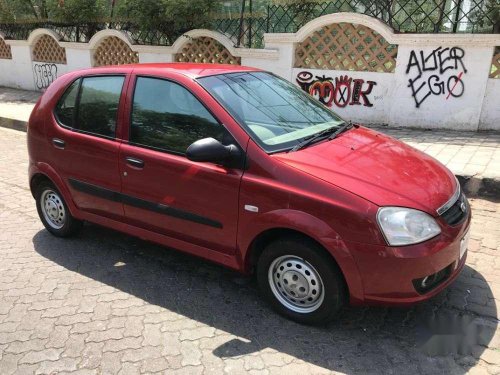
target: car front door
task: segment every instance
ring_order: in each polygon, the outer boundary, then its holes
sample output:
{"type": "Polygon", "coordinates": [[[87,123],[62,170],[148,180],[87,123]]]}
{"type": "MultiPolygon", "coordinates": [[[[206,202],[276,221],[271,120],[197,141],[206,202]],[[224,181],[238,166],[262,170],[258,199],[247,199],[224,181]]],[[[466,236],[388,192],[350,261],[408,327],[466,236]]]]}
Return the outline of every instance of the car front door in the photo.
{"type": "Polygon", "coordinates": [[[74,81],[65,92],[56,106],[52,119],[55,123],[47,128],[48,141],[53,148],[53,152],[49,153],[49,163],[60,175],[70,190],[73,201],[79,209],[92,213],[116,219],[123,220],[123,205],[118,200],[114,199],[115,193],[121,190],[121,178],[118,162],[119,149],[121,141],[116,135],[122,95],[126,92],[125,84],[127,75],[122,75],[106,75],[82,77],[74,81]]]}
{"type": "Polygon", "coordinates": [[[131,103],[128,142],[124,141],[120,150],[120,166],[122,173],[122,193],[126,220],[133,224],[175,239],[223,253],[233,253],[235,249],[238,219],[238,195],[241,178],[243,173],[242,169],[225,167],[211,163],[199,163],[188,160],[185,155],[186,148],[196,140],[208,137],[212,137],[226,144],[235,144],[234,140],[226,129],[192,92],[182,85],[170,80],[144,76],[132,77],[135,82],[131,103]]]}

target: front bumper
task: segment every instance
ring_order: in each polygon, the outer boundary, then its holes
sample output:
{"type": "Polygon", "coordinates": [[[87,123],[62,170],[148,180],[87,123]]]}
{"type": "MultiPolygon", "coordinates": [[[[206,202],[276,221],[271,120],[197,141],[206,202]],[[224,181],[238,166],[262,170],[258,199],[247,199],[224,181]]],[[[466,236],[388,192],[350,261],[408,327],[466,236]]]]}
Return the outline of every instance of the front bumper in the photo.
{"type": "Polygon", "coordinates": [[[363,301],[353,301],[353,304],[386,305],[410,305],[431,298],[443,290],[457,278],[466,263],[467,251],[460,259],[460,243],[469,230],[470,226],[470,213],[462,224],[455,227],[448,227],[438,236],[428,241],[419,244],[401,247],[395,247],[363,244],[354,242],[346,243],[356,262],[363,287],[363,301]],[[425,291],[417,291],[414,281],[444,271],[445,275],[431,288],[425,291]]]}

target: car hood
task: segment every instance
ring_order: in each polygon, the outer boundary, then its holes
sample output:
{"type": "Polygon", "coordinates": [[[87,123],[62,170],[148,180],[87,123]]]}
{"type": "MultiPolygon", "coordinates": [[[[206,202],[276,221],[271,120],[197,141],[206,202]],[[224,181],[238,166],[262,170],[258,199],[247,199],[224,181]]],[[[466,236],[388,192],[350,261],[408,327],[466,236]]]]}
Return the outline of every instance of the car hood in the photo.
{"type": "Polygon", "coordinates": [[[295,152],[281,153],[273,155],[277,160],[306,173],[328,182],[362,197],[380,206],[400,206],[413,208],[425,211],[435,216],[437,209],[450,199],[456,188],[456,180],[451,172],[444,166],[433,158],[400,141],[370,129],[356,126],[330,141],[321,142],[295,152]]]}

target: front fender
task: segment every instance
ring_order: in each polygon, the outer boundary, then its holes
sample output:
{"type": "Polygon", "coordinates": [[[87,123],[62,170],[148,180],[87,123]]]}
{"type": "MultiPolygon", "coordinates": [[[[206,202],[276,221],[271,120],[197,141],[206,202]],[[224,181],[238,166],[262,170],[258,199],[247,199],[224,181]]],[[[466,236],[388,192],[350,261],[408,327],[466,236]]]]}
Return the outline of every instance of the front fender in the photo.
{"type": "Polygon", "coordinates": [[[268,230],[277,229],[287,229],[299,232],[313,239],[320,244],[328,251],[338,264],[343,274],[348,286],[351,297],[351,302],[360,301],[363,299],[363,294],[362,283],[356,263],[345,243],[337,232],[329,225],[325,222],[307,213],[301,211],[290,209],[280,209],[261,214],[245,213],[246,219],[242,218],[242,222],[238,234],[239,261],[244,272],[249,272],[250,264],[251,249],[253,241],[260,235],[268,230]]]}

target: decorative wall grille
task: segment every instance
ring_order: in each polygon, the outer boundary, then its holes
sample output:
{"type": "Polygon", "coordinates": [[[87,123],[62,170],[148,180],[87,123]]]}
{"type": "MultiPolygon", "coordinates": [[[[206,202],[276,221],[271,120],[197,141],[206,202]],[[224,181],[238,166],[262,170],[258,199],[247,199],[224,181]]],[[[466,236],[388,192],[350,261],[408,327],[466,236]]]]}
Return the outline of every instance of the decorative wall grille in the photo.
{"type": "Polygon", "coordinates": [[[43,35],[38,39],[33,48],[33,61],[53,63],[66,64],[66,53],[64,48],[60,46],[56,40],[52,37],[48,35],[43,35]]]}
{"type": "Polygon", "coordinates": [[[138,52],[134,52],[124,41],[119,38],[114,36],[110,36],[101,41],[94,53],[94,66],[100,66],[117,65],[137,63],[139,62],[139,56],[138,52]]]}
{"type": "Polygon", "coordinates": [[[180,62],[211,63],[226,64],[241,65],[241,58],[233,56],[223,45],[213,38],[207,37],[199,37],[192,39],[187,43],[186,43],[180,52],[176,54],[175,61],[180,62]]]}
{"type": "Polygon", "coordinates": [[[12,59],[11,49],[10,45],[8,45],[5,43],[4,39],[0,37],[0,59],[12,59]]]}
{"type": "Polygon", "coordinates": [[[496,47],[493,57],[492,62],[490,73],[490,78],[495,78],[500,79],[500,47],[496,47]]]}
{"type": "Polygon", "coordinates": [[[348,23],[338,23],[326,26],[310,35],[302,42],[297,45],[295,51],[295,68],[302,68],[380,72],[394,72],[396,64],[397,46],[389,44],[379,33],[365,26],[348,23]]]}

